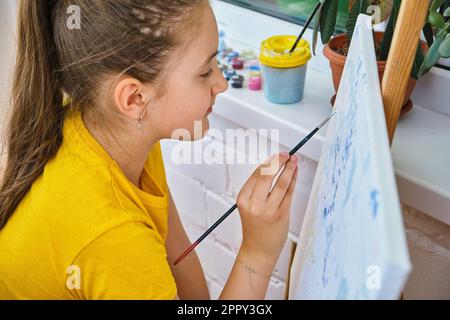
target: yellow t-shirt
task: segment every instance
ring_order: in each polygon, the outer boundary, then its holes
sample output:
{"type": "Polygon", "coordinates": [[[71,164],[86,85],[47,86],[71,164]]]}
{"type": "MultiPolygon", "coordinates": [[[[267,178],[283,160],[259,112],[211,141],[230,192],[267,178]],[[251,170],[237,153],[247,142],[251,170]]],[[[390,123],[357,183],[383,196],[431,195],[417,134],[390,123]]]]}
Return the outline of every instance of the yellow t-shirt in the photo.
{"type": "Polygon", "coordinates": [[[63,143],[55,158],[48,162],[43,173],[34,183],[0,234],[0,299],[173,299],[178,291],[167,260],[165,245],[168,228],[168,190],[159,142],[150,151],[141,179],[142,191],[128,180],[117,164],[93,137],[85,126],[79,112],[72,112],[65,121],[63,143]]]}

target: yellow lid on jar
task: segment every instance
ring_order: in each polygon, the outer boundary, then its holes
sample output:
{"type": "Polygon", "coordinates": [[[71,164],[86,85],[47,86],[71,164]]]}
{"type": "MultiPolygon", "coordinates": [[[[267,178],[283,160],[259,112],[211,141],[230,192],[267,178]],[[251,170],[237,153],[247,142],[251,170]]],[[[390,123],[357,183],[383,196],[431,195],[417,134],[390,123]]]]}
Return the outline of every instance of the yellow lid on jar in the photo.
{"type": "Polygon", "coordinates": [[[264,65],[276,68],[292,68],[304,65],[311,59],[311,54],[309,42],[303,39],[298,44],[297,48],[293,53],[289,53],[297,38],[296,36],[282,35],[269,38],[263,41],[261,45],[261,52],[259,58],[260,62],[264,65]]]}

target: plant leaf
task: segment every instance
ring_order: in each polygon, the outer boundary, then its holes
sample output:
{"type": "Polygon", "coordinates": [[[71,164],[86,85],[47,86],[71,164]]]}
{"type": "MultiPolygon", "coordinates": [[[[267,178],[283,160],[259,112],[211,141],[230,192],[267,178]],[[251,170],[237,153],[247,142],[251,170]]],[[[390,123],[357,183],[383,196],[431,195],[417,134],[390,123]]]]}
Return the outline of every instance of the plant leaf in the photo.
{"type": "Polygon", "coordinates": [[[393,6],[392,13],[385,31],[382,41],[380,51],[380,60],[382,61],[386,61],[388,57],[392,40],[397,20],[401,5],[401,0],[394,0],[393,6]]]}
{"type": "Polygon", "coordinates": [[[450,58],[450,34],[447,34],[446,38],[440,46],[439,51],[441,57],[446,58],[450,58]]]}
{"type": "Polygon", "coordinates": [[[338,10],[338,1],[332,0],[328,0],[324,2],[320,15],[320,25],[321,39],[324,44],[328,42],[334,33],[337,18],[338,10]]]}
{"type": "Polygon", "coordinates": [[[450,17],[450,7],[449,7],[444,11],[443,16],[446,17],[450,17]]]}
{"type": "Polygon", "coordinates": [[[313,55],[316,55],[316,49],[318,37],[318,33],[320,26],[320,18],[324,0],[321,0],[321,5],[317,14],[316,14],[314,27],[313,32],[312,47],[313,55]]]}
{"type": "Polygon", "coordinates": [[[434,12],[438,10],[440,6],[444,3],[445,0],[434,0],[431,5],[429,10],[430,12],[434,12]]]}
{"type": "Polygon", "coordinates": [[[432,26],[442,29],[445,25],[445,21],[442,15],[441,15],[437,12],[430,12],[429,17],[428,15],[428,20],[432,26]]]}
{"type": "Polygon", "coordinates": [[[431,47],[434,41],[434,34],[431,26],[428,22],[424,25],[423,32],[423,33],[427,42],[428,46],[431,47]]]}
{"type": "Polygon", "coordinates": [[[445,35],[443,33],[439,33],[424,59],[424,61],[419,72],[418,77],[422,76],[430,70],[437,62],[440,58],[440,54],[439,51],[440,47],[444,40],[445,35]]]}
{"type": "Polygon", "coordinates": [[[417,80],[419,77],[419,72],[422,65],[424,61],[424,54],[419,40],[419,44],[417,49],[415,58],[412,69],[411,76],[413,78],[417,80]]]}
{"type": "Polygon", "coordinates": [[[351,40],[353,35],[354,30],[358,16],[362,13],[366,14],[367,13],[367,9],[369,5],[369,1],[367,0],[357,0],[355,1],[354,1],[349,13],[349,15],[347,19],[346,28],[347,37],[350,41],[351,40]]]}

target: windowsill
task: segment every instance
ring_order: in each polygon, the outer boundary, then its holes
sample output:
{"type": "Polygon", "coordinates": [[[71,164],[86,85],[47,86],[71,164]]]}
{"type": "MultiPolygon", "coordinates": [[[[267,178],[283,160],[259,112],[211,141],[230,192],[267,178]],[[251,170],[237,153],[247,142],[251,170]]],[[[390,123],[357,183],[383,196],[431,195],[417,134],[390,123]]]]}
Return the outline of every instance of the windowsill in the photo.
{"type": "MultiPolygon", "coordinates": [[[[434,67],[431,72],[419,81],[412,98],[415,103],[413,111],[400,119],[392,147],[392,156],[397,179],[399,195],[402,202],[438,220],[450,225],[450,136],[450,91],[445,88],[450,80],[449,72],[434,67]]],[[[287,106],[272,104],[265,99],[263,92],[254,92],[247,89],[235,89],[231,88],[217,99],[215,114],[243,128],[266,129],[279,129],[280,133],[281,148],[288,150],[328,116],[331,111],[330,99],[334,92],[328,61],[322,55],[323,47],[319,40],[316,50],[317,54],[309,63],[304,97],[302,102],[287,106]]],[[[256,50],[263,39],[276,34],[297,34],[301,28],[297,25],[219,1],[212,1],[220,29],[226,31],[226,44],[236,50],[247,48],[256,50]]],[[[319,160],[326,131],[322,130],[300,150],[300,154],[316,161],[319,160]]],[[[311,39],[311,30],[306,31],[304,38],[311,39]]]]}
{"type": "MultiPolygon", "coordinates": [[[[393,160],[398,183],[399,194],[402,202],[423,212],[438,220],[450,225],[450,176],[448,167],[450,162],[450,117],[438,113],[415,105],[413,111],[400,119],[392,149],[393,160]]],[[[330,75],[309,67],[303,100],[299,103],[285,106],[273,104],[266,100],[262,91],[256,92],[245,89],[235,89],[231,88],[217,99],[215,114],[245,128],[264,129],[279,129],[280,133],[281,148],[287,150],[294,146],[308,133],[331,113],[330,97],[335,94],[330,75]]],[[[315,161],[319,160],[326,130],[321,130],[305,147],[300,150],[300,154],[315,161]]],[[[238,44],[234,44],[234,48],[240,49],[238,44]]]]}

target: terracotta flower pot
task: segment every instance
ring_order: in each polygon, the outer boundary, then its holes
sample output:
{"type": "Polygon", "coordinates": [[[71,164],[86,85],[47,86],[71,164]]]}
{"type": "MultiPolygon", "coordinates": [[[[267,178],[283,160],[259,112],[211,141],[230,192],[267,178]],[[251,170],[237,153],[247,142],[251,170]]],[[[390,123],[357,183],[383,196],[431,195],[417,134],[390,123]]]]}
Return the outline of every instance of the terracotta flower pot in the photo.
{"type": "MultiPolygon", "coordinates": [[[[337,93],[347,57],[339,53],[336,50],[345,46],[348,42],[346,34],[339,34],[329,41],[329,42],[324,48],[324,53],[325,57],[329,59],[332,72],[333,80],[334,87],[337,93]]],[[[405,113],[411,110],[413,104],[410,98],[415,87],[417,81],[411,77],[408,84],[403,103],[402,113],[405,113]]],[[[380,83],[381,83],[386,65],[386,61],[377,61],[380,83]]],[[[377,42],[381,41],[385,32],[375,32],[375,37],[377,42]]],[[[426,42],[421,41],[422,48],[425,53],[428,49],[426,42]]],[[[332,104],[334,104],[335,95],[332,99],[332,104]]]]}

